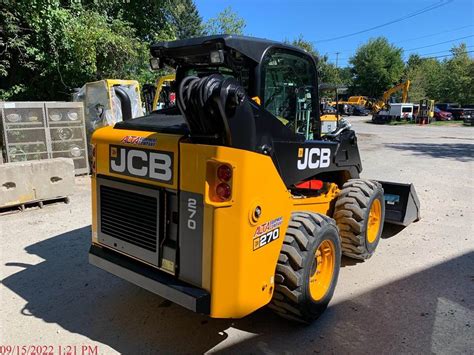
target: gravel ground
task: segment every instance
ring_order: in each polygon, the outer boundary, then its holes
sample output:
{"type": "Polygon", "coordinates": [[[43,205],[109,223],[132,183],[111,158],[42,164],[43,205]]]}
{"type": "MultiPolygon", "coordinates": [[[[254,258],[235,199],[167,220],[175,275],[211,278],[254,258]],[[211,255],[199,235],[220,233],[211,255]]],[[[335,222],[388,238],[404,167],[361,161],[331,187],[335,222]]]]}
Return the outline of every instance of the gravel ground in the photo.
{"type": "Polygon", "coordinates": [[[56,354],[67,346],[75,346],[78,354],[96,350],[100,353],[196,353],[211,352],[269,354],[292,353],[436,353],[441,354],[472,353],[474,346],[474,233],[473,188],[474,166],[473,159],[474,129],[469,127],[395,126],[379,126],[366,123],[367,118],[349,118],[358,134],[364,169],[362,177],[414,183],[422,203],[422,220],[403,229],[387,228],[373,258],[365,262],[355,262],[344,258],[336,293],[329,308],[319,320],[310,326],[299,326],[280,319],[264,308],[241,320],[217,320],[195,314],[91,266],[86,262],[90,236],[90,202],[89,179],[84,177],[77,178],[75,192],[69,205],[60,203],[0,216],[1,245],[0,250],[0,345],[51,345],[56,354]]]}

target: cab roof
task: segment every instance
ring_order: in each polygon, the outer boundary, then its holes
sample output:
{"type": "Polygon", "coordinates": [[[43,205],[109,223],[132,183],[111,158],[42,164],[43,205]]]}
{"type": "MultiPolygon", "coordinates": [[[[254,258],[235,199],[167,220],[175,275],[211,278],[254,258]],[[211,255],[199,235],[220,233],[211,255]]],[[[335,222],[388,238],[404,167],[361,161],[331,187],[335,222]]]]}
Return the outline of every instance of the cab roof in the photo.
{"type": "Polygon", "coordinates": [[[258,64],[261,62],[263,56],[268,49],[272,47],[280,48],[308,55],[306,51],[294,46],[271,40],[237,35],[222,34],[224,35],[215,35],[165,42],[159,42],[151,46],[150,51],[152,56],[159,58],[165,63],[184,61],[188,58],[204,55],[213,50],[226,49],[232,49],[242,54],[246,57],[258,64]]]}

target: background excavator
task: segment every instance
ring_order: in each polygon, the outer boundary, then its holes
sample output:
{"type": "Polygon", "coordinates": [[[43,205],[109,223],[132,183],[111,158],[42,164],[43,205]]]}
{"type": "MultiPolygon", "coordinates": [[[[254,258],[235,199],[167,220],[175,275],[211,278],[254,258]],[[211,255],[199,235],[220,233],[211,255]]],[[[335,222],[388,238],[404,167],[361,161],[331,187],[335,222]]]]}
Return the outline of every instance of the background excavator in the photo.
{"type": "Polygon", "coordinates": [[[373,102],[368,102],[368,108],[372,110],[372,121],[375,123],[386,123],[390,122],[393,118],[389,111],[390,105],[390,99],[392,95],[399,91],[402,91],[401,103],[407,103],[408,99],[408,93],[411,82],[407,80],[390,88],[384,92],[382,98],[373,102]]]}

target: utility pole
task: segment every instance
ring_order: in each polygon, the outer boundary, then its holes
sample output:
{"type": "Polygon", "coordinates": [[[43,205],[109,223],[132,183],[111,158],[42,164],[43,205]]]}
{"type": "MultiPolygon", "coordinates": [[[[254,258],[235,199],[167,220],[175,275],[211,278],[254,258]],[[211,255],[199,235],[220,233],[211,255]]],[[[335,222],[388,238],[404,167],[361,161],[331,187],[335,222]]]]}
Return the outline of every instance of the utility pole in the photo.
{"type": "Polygon", "coordinates": [[[336,68],[338,68],[338,57],[340,53],[341,52],[336,52],[336,68]]]}

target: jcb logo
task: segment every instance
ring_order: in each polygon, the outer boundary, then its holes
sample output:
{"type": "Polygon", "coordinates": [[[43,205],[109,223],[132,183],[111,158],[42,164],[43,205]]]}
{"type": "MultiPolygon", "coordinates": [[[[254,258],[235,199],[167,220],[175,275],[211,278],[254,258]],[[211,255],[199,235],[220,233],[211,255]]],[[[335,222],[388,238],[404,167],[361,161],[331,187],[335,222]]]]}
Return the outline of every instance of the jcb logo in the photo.
{"type": "Polygon", "coordinates": [[[299,148],[298,152],[298,156],[297,167],[300,170],[311,169],[324,168],[329,167],[331,159],[331,150],[328,148],[299,148]]]}
{"type": "Polygon", "coordinates": [[[153,151],[149,150],[133,149],[126,147],[120,147],[110,146],[110,171],[115,173],[163,182],[172,183],[172,172],[173,156],[171,152],[153,151]]]}

